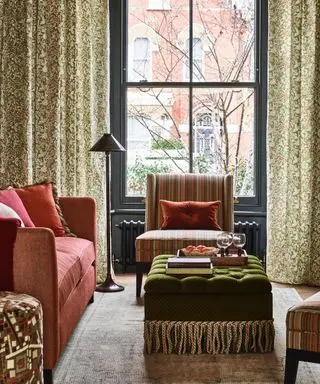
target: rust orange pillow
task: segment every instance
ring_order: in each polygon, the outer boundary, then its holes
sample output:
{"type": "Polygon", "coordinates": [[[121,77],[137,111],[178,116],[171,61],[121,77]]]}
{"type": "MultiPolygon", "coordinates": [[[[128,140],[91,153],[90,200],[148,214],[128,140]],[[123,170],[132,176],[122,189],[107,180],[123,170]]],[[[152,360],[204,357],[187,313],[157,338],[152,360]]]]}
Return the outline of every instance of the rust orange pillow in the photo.
{"type": "Polygon", "coordinates": [[[55,200],[54,200],[52,183],[43,183],[39,184],[36,184],[20,188],[15,188],[16,192],[22,201],[31,219],[36,227],[46,227],[52,229],[56,237],[57,236],[65,236],[65,231],[56,208],[55,200]]]}
{"type": "Polygon", "coordinates": [[[177,202],[165,200],[160,200],[160,204],[162,211],[163,221],[161,229],[199,229],[222,230],[217,221],[217,210],[221,202],[217,201],[206,202],[190,201],[177,202]]]}

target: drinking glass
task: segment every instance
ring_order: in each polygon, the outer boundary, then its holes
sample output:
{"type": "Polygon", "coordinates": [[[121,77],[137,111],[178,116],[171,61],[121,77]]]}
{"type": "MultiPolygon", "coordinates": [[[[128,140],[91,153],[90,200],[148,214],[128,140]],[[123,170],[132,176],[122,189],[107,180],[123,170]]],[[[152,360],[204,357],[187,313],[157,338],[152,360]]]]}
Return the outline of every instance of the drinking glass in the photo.
{"type": "Polygon", "coordinates": [[[243,233],[235,233],[233,237],[233,244],[238,250],[238,255],[241,256],[243,252],[242,247],[245,245],[246,241],[246,235],[243,233]]]}
{"type": "Polygon", "coordinates": [[[233,239],[233,234],[230,232],[222,232],[218,234],[217,239],[217,245],[220,250],[221,255],[222,257],[225,256],[226,250],[231,244],[233,239]]]}

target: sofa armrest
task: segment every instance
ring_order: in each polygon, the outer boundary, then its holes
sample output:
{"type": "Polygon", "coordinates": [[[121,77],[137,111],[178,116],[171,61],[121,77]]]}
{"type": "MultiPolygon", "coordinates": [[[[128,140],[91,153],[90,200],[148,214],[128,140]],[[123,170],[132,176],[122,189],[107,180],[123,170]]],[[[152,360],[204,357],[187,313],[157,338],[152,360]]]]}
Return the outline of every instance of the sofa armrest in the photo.
{"type": "Polygon", "coordinates": [[[25,293],[35,297],[41,302],[44,316],[44,345],[46,350],[45,357],[45,367],[53,367],[58,359],[60,346],[59,343],[59,334],[56,330],[59,326],[59,307],[57,259],[54,234],[52,230],[47,228],[19,228],[14,246],[13,263],[14,291],[25,293]]]}
{"type": "Polygon", "coordinates": [[[96,248],[96,202],[94,198],[90,197],[60,197],[59,202],[65,219],[70,229],[74,233],[79,237],[92,241],[96,248]]]}

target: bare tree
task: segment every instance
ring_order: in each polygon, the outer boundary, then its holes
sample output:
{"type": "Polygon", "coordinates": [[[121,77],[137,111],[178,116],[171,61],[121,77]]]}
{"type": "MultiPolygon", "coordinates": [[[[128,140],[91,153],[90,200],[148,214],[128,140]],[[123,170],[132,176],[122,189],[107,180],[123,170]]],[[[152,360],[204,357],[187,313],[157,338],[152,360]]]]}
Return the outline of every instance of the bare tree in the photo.
{"type": "MultiPolygon", "coordinates": [[[[249,123],[246,119],[251,114],[250,107],[253,100],[254,89],[243,90],[238,83],[251,80],[253,67],[252,61],[254,42],[254,10],[247,5],[243,13],[237,6],[236,1],[220,0],[219,4],[224,10],[218,14],[210,6],[210,1],[200,0],[194,2],[194,11],[197,21],[196,38],[192,42],[183,40],[181,30],[181,14],[186,11],[181,8],[174,8],[169,12],[160,12],[157,17],[151,17],[149,12],[130,15],[140,24],[145,26],[156,48],[156,59],[152,64],[153,80],[171,83],[181,76],[181,69],[200,84],[193,95],[192,106],[192,115],[205,114],[212,117],[212,133],[209,139],[212,147],[212,152],[200,152],[195,159],[207,163],[208,167],[198,167],[198,171],[218,170],[225,173],[233,172],[236,185],[240,176],[239,167],[245,163],[240,160],[244,125],[249,123]],[[230,133],[230,121],[236,121],[238,129],[236,135],[230,133]],[[217,83],[217,87],[203,88],[203,80],[217,83]],[[199,41],[203,42],[202,49],[202,56],[195,57],[195,49],[199,50],[199,41]],[[193,50],[193,63],[190,71],[189,54],[190,46],[193,50]],[[230,84],[222,88],[219,84],[230,84]]],[[[187,168],[181,162],[189,163],[189,147],[188,136],[182,133],[181,126],[190,125],[193,136],[199,135],[207,130],[196,124],[197,119],[188,122],[189,113],[187,109],[190,105],[186,94],[170,98],[162,97],[169,89],[148,87],[147,80],[144,88],[138,88],[136,100],[129,104],[128,114],[141,125],[149,134],[153,142],[180,141],[186,149],[176,149],[173,156],[169,145],[164,145],[161,151],[163,156],[176,170],[183,171],[187,168]],[[163,125],[159,118],[163,113],[167,116],[170,124],[163,125]]],[[[146,75],[143,67],[138,75],[143,79],[146,75]]],[[[242,172],[242,181],[249,182],[242,172]]],[[[193,152],[197,143],[193,140],[193,152]]],[[[138,73],[140,68],[133,68],[138,73]]]]}

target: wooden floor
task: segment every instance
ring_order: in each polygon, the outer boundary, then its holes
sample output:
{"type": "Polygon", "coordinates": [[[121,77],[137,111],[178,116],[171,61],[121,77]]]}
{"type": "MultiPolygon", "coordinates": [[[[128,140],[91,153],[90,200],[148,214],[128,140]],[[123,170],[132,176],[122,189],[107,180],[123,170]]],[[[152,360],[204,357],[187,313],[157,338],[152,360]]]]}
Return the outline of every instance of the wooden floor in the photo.
{"type": "MultiPolygon", "coordinates": [[[[275,283],[273,282],[272,284],[277,287],[289,288],[295,288],[298,293],[302,299],[305,299],[312,295],[320,290],[320,287],[311,286],[299,285],[294,285],[275,283]]],[[[115,278],[116,282],[120,284],[133,283],[135,283],[135,274],[133,273],[127,273],[125,274],[117,274],[115,278]]],[[[146,275],[144,275],[143,280],[142,287],[143,287],[145,279],[146,279],[146,275]]],[[[143,295],[143,288],[142,291],[141,295],[143,295]]]]}

